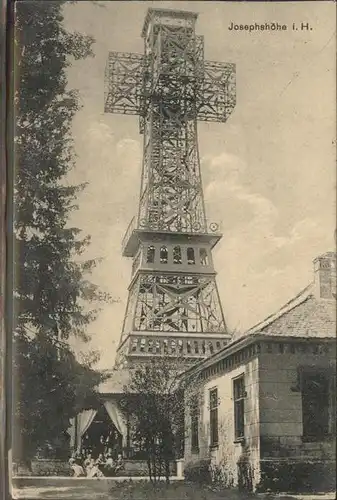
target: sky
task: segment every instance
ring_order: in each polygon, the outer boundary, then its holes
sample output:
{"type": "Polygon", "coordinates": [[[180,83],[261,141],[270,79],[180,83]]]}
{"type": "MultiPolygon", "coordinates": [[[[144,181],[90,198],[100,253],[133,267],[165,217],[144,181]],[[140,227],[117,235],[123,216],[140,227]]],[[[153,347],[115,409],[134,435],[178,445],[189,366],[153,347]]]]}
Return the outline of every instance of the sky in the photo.
{"type": "Polygon", "coordinates": [[[103,259],[92,275],[92,280],[117,301],[104,306],[98,318],[87,330],[92,336],[90,347],[101,350],[100,368],[112,368],[121,332],[131,274],[131,260],[121,255],[121,241],[131,219],[137,212],[142,156],[142,139],[137,116],[124,116],[104,113],[104,69],[109,50],[143,53],[143,40],[140,35],[148,7],[181,9],[199,13],[196,32],[205,36],[205,59],[235,63],[237,75],[237,105],[227,123],[199,123],[198,128],[200,157],[207,217],[220,225],[223,238],[213,252],[219,291],[227,324],[231,330],[244,331],[279,308],[313,280],[312,261],[317,255],[335,249],[334,232],[336,227],[335,204],[335,115],[336,34],[335,7],[333,2],[240,3],[207,1],[108,2],[96,1],[65,6],[65,26],[70,30],[92,35],[95,39],[93,47],[95,57],[73,62],[68,71],[68,87],[78,89],[83,107],[74,119],[73,128],[74,145],[77,156],[76,167],[69,177],[69,182],[89,182],[79,199],[79,208],[72,221],[93,239],[85,257],[103,259]],[[241,24],[273,22],[288,25],[287,31],[229,31],[230,22],[241,24]],[[312,30],[292,31],[292,24],[310,23],[312,30]]]}

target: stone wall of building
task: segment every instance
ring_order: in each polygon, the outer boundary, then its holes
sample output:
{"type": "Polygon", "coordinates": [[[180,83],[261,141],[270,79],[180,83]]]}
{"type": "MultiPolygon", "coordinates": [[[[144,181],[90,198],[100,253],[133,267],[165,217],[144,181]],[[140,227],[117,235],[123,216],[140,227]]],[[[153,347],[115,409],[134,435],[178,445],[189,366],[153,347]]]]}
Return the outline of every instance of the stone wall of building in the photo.
{"type": "MultiPolygon", "coordinates": [[[[302,395],[300,374],[307,369],[312,371],[319,370],[327,371],[331,378],[331,403],[336,396],[334,392],[336,363],[334,346],[329,346],[323,343],[314,345],[309,343],[276,343],[262,344],[259,359],[259,379],[260,441],[261,463],[262,476],[272,475],[283,478],[295,475],[303,486],[307,476],[313,478],[318,475],[330,474],[330,469],[334,467],[336,444],[336,438],[333,426],[335,415],[334,404],[330,405],[330,433],[322,440],[306,440],[303,435],[302,395]],[[292,472],[287,471],[291,463],[293,468],[292,472]]],[[[319,488],[323,488],[325,480],[327,485],[331,480],[327,477],[320,482],[319,488]]],[[[296,487],[295,482],[293,487],[289,484],[287,489],[296,487]]],[[[307,489],[314,488],[310,484],[307,489]]],[[[281,489],[287,488],[285,484],[281,489]]]]}
{"type": "Polygon", "coordinates": [[[332,377],[336,369],[335,353],[333,347],[324,345],[314,353],[315,346],[309,344],[286,344],[271,343],[263,344],[259,358],[259,378],[260,392],[259,396],[261,447],[261,459],[272,457],[322,458],[334,456],[333,441],[333,435],[327,441],[317,442],[303,442],[302,401],[302,396],[299,377],[301,370],[308,368],[312,370],[318,369],[328,370],[332,377]]]}
{"type": "Polygon", "coordinates": [[[335,344],[322,339],[293,339],[286,340],[272,340],[260,341],[253,349],[248,346],[243,350],[231,353],[225,358],[218,360],[211,366],[204,369],[204,375],[199,386],[199,448],[193,450],[191,446],[191,416],[186,406],[185,447],[185,466],[189,467],[203,460],[210,462],[217,473],[221,472],[227,485],[238,485],[238,463],[244,459],[250,468],[252,487],[259,485],[262,475],[276,467],[273,480],[279,476],[286,477],[290,475],[280,473],[284,464],[294,463],[292,476],[296,475],[300,483],[306,481],[308,476],[315,476],[314,470],[331,471],[335,457],[335,385],[336,361],[335,344]],[[317,370],[327,372],[331,381],[329,416],[331,431],[322,441],[303,439],[301,376],[309,369],[313,373],[317,370]],[[244,440],[236,440],[234,434],[234,416],[233,379],[245,374],[244,427],[244,440]],[[218,419],[219,441],[217,446],[210,446],[210,421],[209,390],[218,388],[218,419]]]}
{"type": "Polygon", "coordinates": [[[201,460],[210,460],[212,469],[221,476],[223,481],[229,486],[236,486],[238,482],[238,462],[243,456],[247,456],[255,485],[259,480],[259,399],[258,376],[258,359],[256,357],[247,362],[243,362],[226,373],[214,374],[214,376],[204,381],[199,390],[200,398],[199,445],[199,450],[191,450],[191,419],[188,409],[186,413],[185,460],[185,466],[189,466],[192,462],[196,463],[201,460]],[[245,375],[245,386],[246,394],[244,411],[245,429],[245,440],[235,441],[234,418],[233,379],[243,374],[245,375]],[[218,417],[219,441],[217,446],[210,447],[210,424],[209,391],[216,387],[218,388],[218,417]]]}

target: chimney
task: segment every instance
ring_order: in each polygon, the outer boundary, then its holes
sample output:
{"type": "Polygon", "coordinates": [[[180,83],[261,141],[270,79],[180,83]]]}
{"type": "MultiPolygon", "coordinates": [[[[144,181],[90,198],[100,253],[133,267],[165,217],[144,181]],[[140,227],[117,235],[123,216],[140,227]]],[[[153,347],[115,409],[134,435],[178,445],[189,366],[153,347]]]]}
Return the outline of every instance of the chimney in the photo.
{"type": "Polygon", "coordinates": [[[326,299],[331,299],[336,298],[336,252],[328,252],[324,254],[315,258],[313,262],[314,266],[314,274],[315,294],[317,298],[326,299]]]}

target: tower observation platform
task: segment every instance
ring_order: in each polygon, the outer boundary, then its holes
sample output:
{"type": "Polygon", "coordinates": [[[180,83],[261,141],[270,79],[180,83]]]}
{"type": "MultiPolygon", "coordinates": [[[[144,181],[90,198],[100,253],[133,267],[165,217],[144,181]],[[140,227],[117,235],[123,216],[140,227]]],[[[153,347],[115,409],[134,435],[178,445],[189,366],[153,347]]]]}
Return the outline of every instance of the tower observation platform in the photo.
{"type": "Polygon", "coordinates": [[[203,196],[197,135],[197,121],[226,122],[236,104],[235,81],[235,66],[231,64],[205,61],[203,37],[195,34],[196,13],[161,9],[148,9],[142,32],[144,40],[144,54],[109,52],[105,77],[105,112],[139,115],[140,132],[143,136],[143,159],[138,214],[130,223],[122,243],[122,254],[133,259],[132,272],[128,301],[116,361],[116,366],[124,366],[160,356],[185,358],[186,362],[205,357],[224,347],[230,338],[226,325],[218,292],[211,250],[222,237],[216,224],[207,222],[203,196]]]}

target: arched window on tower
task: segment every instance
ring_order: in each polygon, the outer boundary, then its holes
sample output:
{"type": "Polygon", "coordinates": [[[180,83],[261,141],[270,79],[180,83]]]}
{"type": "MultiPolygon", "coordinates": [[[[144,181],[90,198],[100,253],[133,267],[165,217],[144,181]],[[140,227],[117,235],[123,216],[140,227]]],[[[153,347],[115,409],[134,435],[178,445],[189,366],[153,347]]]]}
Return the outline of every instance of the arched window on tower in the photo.
{"type": "Polygon", "coordinates": [[[200,264],[203,266],[208,266],[208,257],[206,249],[202,248],[200,250],[200,264]]]}
{"type": "Polygon", "coordinates": [[[151,245],[147,249],[147,263],[154,263],[155,257],[155,247],[151,245]]]}
{"type": "Polygon", "coordinates": [[[195,256],[194,249],[192,247],[188,247],[187,250],[187,260],[188,264],[195,264],[195,256]]]}
{"type": "Polygon", "coordinates": [[[173,248],[173,263],[176,264],[180,264],[182,263],[181,252],[181,247],[179,246],[177,246],[173,248]]]}
{"type": "Polygon", "coordinates": [[[160,249],[160,263],[167,264],[168,260],[168,251],[166,246],[162,246],[160,249]]]}

